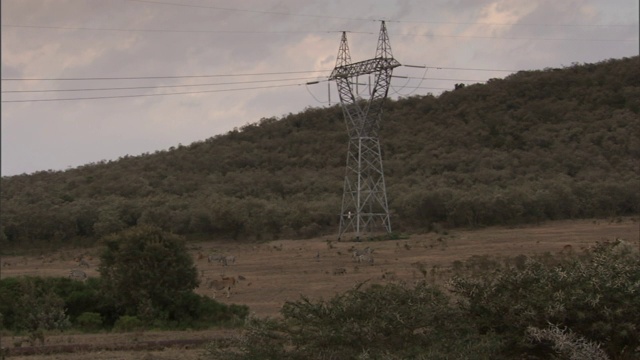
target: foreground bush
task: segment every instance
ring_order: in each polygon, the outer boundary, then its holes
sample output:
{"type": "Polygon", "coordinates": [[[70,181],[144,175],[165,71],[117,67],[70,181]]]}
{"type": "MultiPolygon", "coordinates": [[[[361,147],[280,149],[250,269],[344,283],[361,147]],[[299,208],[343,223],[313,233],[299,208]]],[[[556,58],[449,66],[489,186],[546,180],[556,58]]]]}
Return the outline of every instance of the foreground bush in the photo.
{"type": "Polygon", "coordinates": [[[532,350],[531,340],[526,337],[527,328],[546,329],[551,324],[560,328],[569,329],[572,333],[585,339],[599,344],[613,358],[620,359],[635,358],[633,354],[640,345],[640,256],[632,253],[630,247],[622,243],[604,243],[596,246],[580,258],[572,258],[553,266],[547,265],[543,258],[526,260],[523,270],[495,270],[478,277],[456,277],[452,282],[452,291],[462,298],[461,303],[469,319],[474,322],[481,333],[498,334],[514,353],[527,351],[549,357],[554,350],[541,345],[532,350]]]}
{"type": "Polygon", "coordinates": [[[102,326],[102,319],[100,313],[90,312],[85,312],[80,315],[76,320],[76,325],[82,329],[88,331],[94,331],[99,330],[102,326]]]}
{"type": "Polygon", "coordinates": [[[431,359],[462,358],[469,354],[476,354],[478,359],[488,358],[500,345],[490,339],[480,339],[477,330],[469,323],[464,320],[464,313],[450,303],[450,299],[440,290],[424,283],[412,288],[396,284],[384,286],[374,285],[365,289],[357,288],[335,297],[328,301],[312,301],[306,298],[299,301],[285,303],[282,310],[283,320],[253,320],[249,325],[246,337],[238,344],[241,352],[233,354],[226,349],[219,351],[211,349],[212,358],[243,359],[336,359],[369,358],[403,359],[421,357],[431,359]]]}
{"type": "Polygon", "coordinates": [[[244,337],[238,343],[222,348],[213,343],[209,348],[211,359],[496,359],[640,359],[640,257],[615,244],[601,244],[579,258],[550,261],[549,257],[529,258],[512,266],[491,267],[456,276],[451,282],[448,291],[422,283],[413,287],[400,284],[361,286],[331,299],[314,301],[306,298],[284,304],[281,319],[251,320],[244,337]]]}

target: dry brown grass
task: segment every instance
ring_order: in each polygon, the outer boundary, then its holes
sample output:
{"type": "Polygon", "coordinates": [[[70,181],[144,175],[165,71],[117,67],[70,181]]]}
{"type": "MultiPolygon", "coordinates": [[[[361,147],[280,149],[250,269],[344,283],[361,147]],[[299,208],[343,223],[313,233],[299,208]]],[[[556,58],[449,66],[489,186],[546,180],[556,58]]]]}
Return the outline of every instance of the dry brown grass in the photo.
{"type": "MultiPolygon", "coordinates": [[[[298,300],[302,294],[313,299],[326,298],[345,291],[362,282],[379,283],[394,281],[414,282],[425,278],[418,265],[428,270],[432,280],[447,276],[448,269],[454,260],[464,260],[474,255],[511,256],[561,252],[569,244],[575,252],[601,241],[624,238],[638,247],[640,224],[634,217],[616,221],[598,220],[566,221],[514,228],[495,227],[478,230],[458,230],[443,234],[412,235],[409,239],[372,242],[336,242],[334,236],[309,240],[286,240],[255,244],[238,244],[227,242],[203,242],[191,245],[194,260],[203,278],[216,278],[221,275],[243,277],[233,289],[229,299],[219,295],[217,301],[248,305],[255,316],[278,316],[280,308],[286,300],[298,300]],[[374,248],[374,264],[356,263],[351,256],[352,247],[363,248],[367,246],[374,248]],[[227,266],[206,262],[209,252],[236,256],[236,262],[227,266]],[[345,269],[345,273],[340,275],[338,269],[345,269]]],[[[49,276],[66,276],[78,263],[73,259],[85,251],[62,251],[41,257],[14,257],[5,259],[13,265],[2,268],[2,277],[26,275],[49,276]]],[[[48,343],[84,343],[128,341],[146,341],[150,337],[166,339],[195,338],[199,336],[213,336],[224,331],[230,336],[234,332],[229,330],[212,330],[203,332],[172,332],[131,334],[63,335],[48,336],[48,343]]],[[[91,353],[91,357],[96,360],[109,359],[197,359],[201,349],[180,349],[168,348],[163,351],[111,351],[91,353]]],[[[57,355],[37,355],[24,357],[32,360],[49,359],[80,359],[82,354],[61,354],[57,355]]],[[[94,256],[92,267],[86,271],[89,276],[96,276],[97,249],[88,252],[94,256]]],[[[210,296],[213,291],[202,286],[195,291],[210,296]]],[[[4,336],[1,346],[12,347],[12,339],[4,336]]]]}

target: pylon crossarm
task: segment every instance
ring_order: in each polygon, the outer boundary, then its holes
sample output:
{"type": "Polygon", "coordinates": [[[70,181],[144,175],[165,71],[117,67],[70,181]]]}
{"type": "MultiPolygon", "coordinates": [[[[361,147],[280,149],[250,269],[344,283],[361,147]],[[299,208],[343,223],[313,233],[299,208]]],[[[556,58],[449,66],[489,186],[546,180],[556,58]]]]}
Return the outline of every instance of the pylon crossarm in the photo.
{"type": "Polygon", "coordinates": [[[401,66],[399,62],[393,58],[375,58],[340,66],[337,66],[332,72],[328,80],[335,80],[341,78],[345,79],[348,78],[375,73],[401,66]]]}

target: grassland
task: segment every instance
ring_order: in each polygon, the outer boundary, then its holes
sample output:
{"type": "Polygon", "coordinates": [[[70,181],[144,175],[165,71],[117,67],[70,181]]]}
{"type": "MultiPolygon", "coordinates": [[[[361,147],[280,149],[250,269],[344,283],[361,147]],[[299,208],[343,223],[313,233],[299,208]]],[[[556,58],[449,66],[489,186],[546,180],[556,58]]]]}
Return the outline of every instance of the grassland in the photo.
{"type": "MultiPolygon", "coordinates": [[[[204,286],[206,278],[215,278],[223,274],[241,279],[227,299],[222,292],[217,294],[216,299],[222,302],[248,305],[254,317],[279,316],[279,309],[286,300],[298,300],[302,294],[310,298],[329,298],[360,283],[413,282],[423,280],[441,283],[447,279],[456,260],[463,261],[473,256],[489,256],[496,259],[525,255],[551,253],[569,257],[571,252],[579,252],[598,242],[621,238],[640,248],[640,223],[637,218],[623,218],[614,220],[584,220],[551,222],[539,225],[513,228],[497,227],[412,235],[405,239],[370,242],[336,242],[335,236],[305,240],[284,240],[265,243],[237,243],[209,241],[190,244],[190,250],[203,281],[197,292],[214,297],[213,291],[204,286]],[[356,262],[351,256],[353,248],[373,247],[374,264],[356,262]],[[225,266],[207,261],[207,255],[213,253],[236,256],[236,263],[225,266]]],[[[45,346],[77,346],[77,351],[70,353],[55,352],[50,354],[11,356],[12,359],[48,360],[55,359],[85,359],[90,351],[92,359],[196,360],[202,353],[202,344],[209,340],[240,336],[240,329],[212,329],[206,331],[114,333],[85,334],[73,333],[48,334],[45,346]]],[[[82,255],[90,261],[89,276],[97,276],[98,248],[86,249],[67,249],[49,253],[4,257],[1,278],[13,276],[65,276],[69,270],[77,266],[77,258],[82,255]]],[[[1,339],[2,347],[15,348],[23,338],[4,333],[1,339]]]]}

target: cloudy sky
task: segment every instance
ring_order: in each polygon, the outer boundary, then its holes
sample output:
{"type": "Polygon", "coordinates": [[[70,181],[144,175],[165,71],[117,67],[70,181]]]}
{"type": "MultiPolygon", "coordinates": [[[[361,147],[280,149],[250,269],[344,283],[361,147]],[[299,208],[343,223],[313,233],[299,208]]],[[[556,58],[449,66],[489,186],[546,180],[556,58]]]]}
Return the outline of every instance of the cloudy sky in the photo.
{"type": "Polygon", "coordinates": [[[2,46],[1,170],[3,176],[46,170],[63,170],[81,165],[190,144],[267,117],[279,117],[311,107],[325,107],[338,101],[335,85],[324,81],[334,66],[342,30],[347,32],[353,62],[373,58],[381,20],[385,19],[394,56],[403,65],[427,66],[423,68],[401,66],[394,71],[395,76],[389,93],[392,97],[440,93],[458,83],[475,83],[509,75],[513,71],[560,67],[638,55],[638,0],[228,0],[1,0],[2,46]]]}

